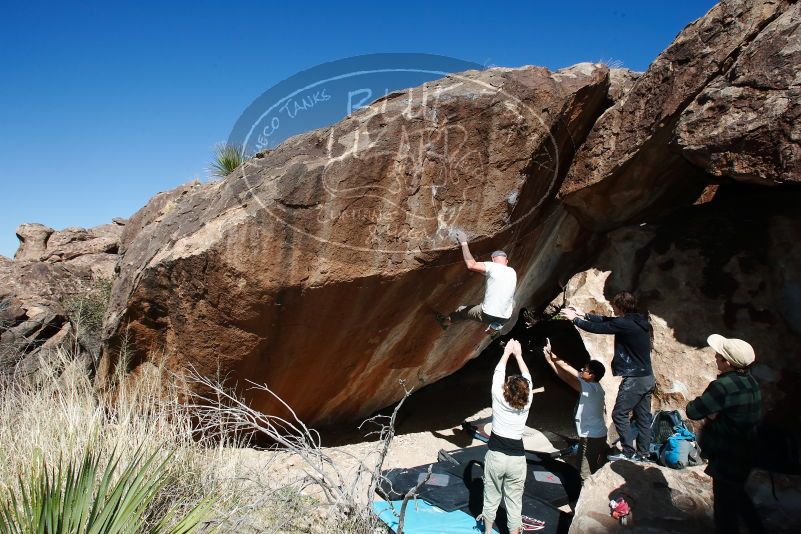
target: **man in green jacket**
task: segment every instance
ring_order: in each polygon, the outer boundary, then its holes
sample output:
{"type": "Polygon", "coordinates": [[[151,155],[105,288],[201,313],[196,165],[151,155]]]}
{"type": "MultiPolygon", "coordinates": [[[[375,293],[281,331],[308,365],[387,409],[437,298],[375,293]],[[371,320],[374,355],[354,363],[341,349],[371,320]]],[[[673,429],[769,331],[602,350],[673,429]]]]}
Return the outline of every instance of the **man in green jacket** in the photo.
{"type": "Polygon", "coordinates": [[[715,334],[708,337],[707,344],[716,351],[715,357],[719,373],[717,379],[710,383],[702,395],[689,403],[686,409],[687,417],[694,420],[708,419],[700,435],[701,452],[708,458],[707,473],[713,478],[714,517],[716,532],[739,533],[739,518],[743,517],[749,532],[764,532],[764,528],[753,504],[745,491],[745,484],[751,469],[756,427],[761,417],[762,403],[759,385],[748,369],[756,359],[752,345],[738,339],[731,339],[715,334]]]}

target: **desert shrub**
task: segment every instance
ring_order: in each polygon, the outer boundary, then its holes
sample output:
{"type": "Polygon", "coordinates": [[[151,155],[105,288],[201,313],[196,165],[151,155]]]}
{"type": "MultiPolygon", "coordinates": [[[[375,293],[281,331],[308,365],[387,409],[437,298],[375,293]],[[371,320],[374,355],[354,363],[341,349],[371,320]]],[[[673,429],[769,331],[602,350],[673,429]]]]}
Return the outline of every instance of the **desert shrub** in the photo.
{"type": "MultiPolygon", "coordinates": [[[[381,472],[395,434],[395,423],[398,411],[413,390],[406,388],[406,395],[395,407],[391,415],[377,415],[364,421],[359,427],[377,438],[370,450],[355,454],[340,450],[335,453],[323,447],[321,435],[302,421],[290,406],[266,385],[249,382],[252,390],[257,390],[272,396],[282,406],[285,416],[263,413],[250,406],[232,392],[206,378],[196,376],[195,380],[214,393],[212,401],[194,405],[198,412],[201,428],[211,427],[222,418],[229,423],[229,429],[256,433],[271,440],[281,452],[301,464],[304,475],[296,481],[283,481],[277,486],[269,484],[262,486],[265,493],[282,495],[278,502],[284,502],[285,511],[277,513],[279,520],[268,521],[282,532],[327,532],[332,530],[319,530],[321,524],[341,533],[364,534],[387,531],[387,527],[372,514],[372,501],[381,478],[381,472]]],[[[274,503],[265,509],[275,512],[278,506],[274,503]]]]}
{"type": "MultiPolygon", "coordinates": [[[[142,448],[138,448],[127,466],[121,466],[116,452],[104,461],[100,453],[90,443],[81,461],[68,460],[51,469],[39,455],[35,459],[28,479],[20,477],[18,487],[22,499],[17,499],[14,491],[9,491],[8,497],[0,501],[0,531],[10,534],[77,534],[92,533],[115,534],[135,534],[142,531],[158,494],[172,480],[167,465],[171,455],[156,451],[147,455],[142,448]]],[[[151,530],[152,534],[179,534],[192,532],[202,520],[209,507],[210,502],[202,501],[185,515],[171,508],[151,530]],[[183,515],[179,520],[173,521],[178,515],[183,515]]]]}
{"type": "Polygon", "coordinates": [[[620,69],[625,68],[623,60],[619,59],[615,59],[610,57],[611,58],[601,58],[596,61],[596,63],[604,65],[610,69],[620,69]]]}
{"type": "Polygon", "coordinates": [[[83,466],[87,455],[104,466],[115,465],[111,475],[114,483],[124,477],[127,466],[138,465],[137,473],[143,474],[155,467],[151,464],[145,468],[139,454],[148,458],[157,452],[161,471],[147,504],[142,531],[152,531],[166,518],[175,523],[209,497],[215,502],[209,514],[221,517],[231,501],[236,501],[239,494],[224,473],[230,471],[231,461],[224,453],[225,447],[234,443],[230,440],[207,441],[194,436],[191,415],[179,402],[180,385],[159,372],[149,373],[136,381],[125,381],[112,391],[98,392],[79,361],[63,347],[57,360],[50,361],[34,381],[19,377],[0,377],[0,458],[0,492],[9,511],[10,502],[23,503],[25,492],[43,491],[43,476],[50,479],[49,494],[57,494],[58,482],[53,479],[53,469],[62,476],[83,466]],[[49,472],[44,466],[53,466],[49,472]]]}
{"type": "Polygon", "coordinates": [[[66,298],[62,303],[69,318],[75,327],[77,340],[96,360],[99,356],[101,342],[103,321],[109,302],[111,292],[112,280],[100,278],[95,280],[87,291],[66,298]]]}
{"type": "Polygon", "coordinates": [[[223,177],[227,176],[243,163],[245,159],[244,148],[228,144],[219,144],[214,147],[214,158],[210,165],[210,169],[212,176],[223,177]]]}
{"type": "MultiPolygon", "coordinates": [[[[189,399],[185,380],[148,363],[138,368],[137,379],[114,380],[109,389],[97,390],[81,364],[64,347],[35,380],[0,378],[0,504],[5,525],[0,522],[0,532],[25,533],[32,513],[26,513],[24,503],[48,501],[50,509],[68,505],[51,497],[67,493],[67,487],[92,487],[96,503],[106,471],[113,465],[109,489],[134,475],[125,473],[131,465],[137,468],[130,471],[149,479],[147,504],[139,507],[138,532],[168,532],[186,518],[203,512],[205,517],[196,532],[253,532],[370,534],[385,531],[369,513],[373,482],[362,477],[359,503],[354,500],[357,484],[339,476],[336,463],[316,440],[293,441],[294,430],[301,428],[304,436],[316,435],[301,425],[287,428],[289,449],[285,446],[260,451],[250,450],[241,430],[253,427],[244,417],[276,421],[254,411],[237,411],[214,400],[205,402],[202,417],[189,399]],[[310,474],[288,475],[283,468],[289,454],[303,454],[309,464],[320,469],[310,474]]],[[[86,502],[77,508],[86,510],[86,502]]]]}
{"type": "MultiPolygon", "coordinates": [[[[10,305],[10,300],[6,298],[2,298],[0,301],[0,312],[5,311],[10,305]]],[[[1,318],[0,319],[0,332],[6,329],[10,324],[9,322],[1,318]]]]}

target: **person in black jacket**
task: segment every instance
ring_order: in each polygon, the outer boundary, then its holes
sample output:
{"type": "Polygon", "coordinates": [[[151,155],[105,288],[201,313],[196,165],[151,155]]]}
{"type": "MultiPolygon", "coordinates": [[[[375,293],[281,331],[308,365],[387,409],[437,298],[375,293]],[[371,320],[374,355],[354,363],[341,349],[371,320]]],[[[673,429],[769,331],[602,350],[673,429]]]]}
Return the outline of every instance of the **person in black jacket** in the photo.
{"type": "Polygon", "coordinates": [[[637,299],[630,292],[620,292],[612,298],[611,303],[615,316],[609,317],[583,313],[570,306],[562,311],[562,316],[572,321],[575,326],[590,333],[615,335],[614,354],[611,365],[614,376],[623,376],[612,414],[612,419],[620,438],[622,452],[607,457],[611,460],[625,459],[634,460],[642,460],[648,458],[651,435],[652,416],[651,411],[651,398],[655,384],[651,363],[651,349],[650,330],[647,318],[637,312],[638,304],[637,299]],[[636,432],[632,432],[631,423],[632,419],[636,428],[636,432]],[[633,446],[635,434],[637,449],[633,446]]]}

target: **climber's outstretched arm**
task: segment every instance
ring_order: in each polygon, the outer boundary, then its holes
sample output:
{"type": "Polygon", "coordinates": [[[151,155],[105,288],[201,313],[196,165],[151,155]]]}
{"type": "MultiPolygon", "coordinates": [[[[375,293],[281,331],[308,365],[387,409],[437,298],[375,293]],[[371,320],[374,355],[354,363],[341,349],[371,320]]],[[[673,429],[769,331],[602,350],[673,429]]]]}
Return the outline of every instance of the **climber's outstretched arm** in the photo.
{"type": "Polygon", "coordinates": [[[574,389],[580,392],[581,389],[578,377],[578,371],[566,362],[560,359],[557,355],[552,352],[550,340],[546,338],[546,344],[543,348],[543,352],[546,361],[560,379],[574,389]]]}
{"type": "Polygon", "coordinates": [[[483,262],[479,262],[475,261],[469,249],[468,244],[465,242],[461,244],[462,251],[467,268],[472,271],[482,273],[486,273],[486,268],[483,262]]]}
{"type": "Polygon", "coordinates": [[[464,232],[458,231],[455,235],[456,240],[459,242],[467,268],[472,271],[481,273],[485,273],[486,269],[483,263],[475,261],[469,249],[467,241],[467,237],[464,232]]]}

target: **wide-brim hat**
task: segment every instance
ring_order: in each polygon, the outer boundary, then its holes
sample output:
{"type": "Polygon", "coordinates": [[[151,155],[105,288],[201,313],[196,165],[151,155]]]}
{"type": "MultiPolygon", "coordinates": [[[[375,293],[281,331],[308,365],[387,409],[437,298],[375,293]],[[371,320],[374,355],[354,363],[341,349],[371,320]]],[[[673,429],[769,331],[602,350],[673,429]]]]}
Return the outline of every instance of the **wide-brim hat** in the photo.
{"type": "Polygon", "coordinates": [[[745,368],[752,364],[755,360],[755,355],[753,347],[745,341],[739,339],[727,338],[717,334],[712,334],[707,339],[708,345],[712,348],[732,365],[736,368],[745,368]]]}

